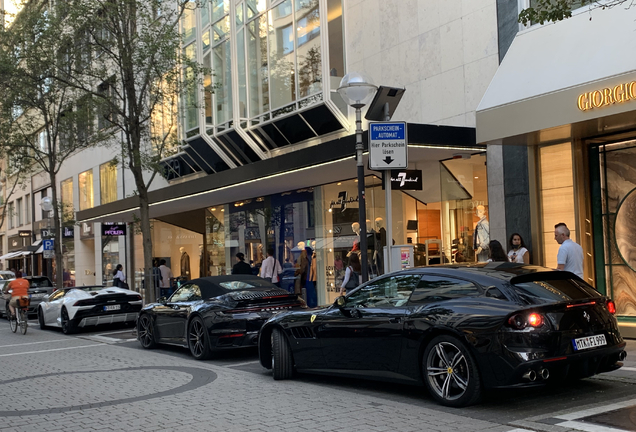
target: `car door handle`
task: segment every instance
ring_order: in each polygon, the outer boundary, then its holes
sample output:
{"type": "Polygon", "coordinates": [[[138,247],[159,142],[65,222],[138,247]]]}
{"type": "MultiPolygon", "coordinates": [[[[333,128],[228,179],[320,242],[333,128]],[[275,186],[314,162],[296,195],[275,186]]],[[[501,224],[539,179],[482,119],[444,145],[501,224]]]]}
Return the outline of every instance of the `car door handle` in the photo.
{"type": "Polygon", "coordinates": [[[391,323],[400,323],[402,322],[402,318],[400,317],[396,317],[394,318],[390,318],[389,321],[391,323]]]}

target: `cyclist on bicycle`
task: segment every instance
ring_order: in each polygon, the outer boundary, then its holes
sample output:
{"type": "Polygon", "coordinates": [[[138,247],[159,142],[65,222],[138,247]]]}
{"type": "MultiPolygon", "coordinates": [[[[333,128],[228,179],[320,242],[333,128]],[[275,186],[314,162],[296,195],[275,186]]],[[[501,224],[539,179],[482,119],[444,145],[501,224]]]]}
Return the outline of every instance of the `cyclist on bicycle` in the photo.
{"type": "Polygon", "coordinates": [[[20,306],[18,302],[21,297],[28,297],[28,289],[30,286],[29,282],[26,279],[22,278],[22,274],[19,270],[16,273],[16,279],[11,281],[8,286],[8,290],[12,290],[11,295],[11,299],[9,303],[10,310],[12,315],[16,316],[16,308],[20,306]]]}

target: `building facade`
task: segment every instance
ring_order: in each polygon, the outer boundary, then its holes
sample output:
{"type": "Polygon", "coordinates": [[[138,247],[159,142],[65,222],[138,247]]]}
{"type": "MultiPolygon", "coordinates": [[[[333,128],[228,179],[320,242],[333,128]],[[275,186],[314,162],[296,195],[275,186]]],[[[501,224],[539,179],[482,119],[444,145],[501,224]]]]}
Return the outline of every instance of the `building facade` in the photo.
{"type": "Polygon", "coordinates": [[[636,180],[636,121],[634,103],[636,96],[636,61],[618,54],[635,43],[631,34],[636,10],[620,8],[603,10],[582,8],[571,18],[554,24],[532,26],[516,35],[477,111],[477,142],[488,144],[490,206],[497,218],[491,221],[493,234],[505,238],[517,230],[531,239],[533,263],[555,268],[558,245],[554,239],[554,225],[564,221],[571,230],[571,238],[583,247],[585,254],[584,267],[585,279],[615,300],[622,333],[633,336],[636,323],[636,271],[633,233],[636,180]],[[621,50],[606,46],[608,41],[621,41],[621,50]]]}
{"type": "MultiPolygon", "coordinates": [[[[185,96],[180,107],[180,148],[164,160],[165,177],[154,182],[150,196],[153,233],[153,257],[166,260],[176,276],[186,278],[229,273],[239,251],[257,266],[271,247],[285,269],[281,276],[283,285],[292,286],[300,252],[308,246],[316,258],[318,302],[330,302],[338,291],[351,254],[358,254],[360,235],[367,235],[370,277],[386,273],[385,256],[392,244],[403,250],[406,265],[420,265],[476,259],[475,227],[489,216],[485,146],[475,144],[475,111],[500,62],[497,1],[404,1],[388,3],[377,0],[217,0],[188,11],[182,22],[185,53],[213,70],[196,90],[185,96]],[[385,238],[387,214],[381,172],[365,170],[367,233],[359,233],[353,112],[336,92],[342,78],[350,71],[366,73],[376,84],[407,89],[391,120],[407,122],[409,171],[392,173],[396,180],[392,196],[393,239],[385,238]],[[399,185],[407,178],[418,185],[399,185]]],[[[110,164],[113,155],[101,148],[74,156],[60,176],[61,199],[71,207],[73,232],[65,247],[69,270],[76,284],[111,283],[110,269],[117,263],[124,264],[130,285],[140,290],[144,266],[140,235],[135,227],[136,201],[129,174],[110,164]],[[127,230],[115,236],[110,224],[123,224],[127,230]]],[[[38,210],[42,192],[36,192],[32,206],[38,210]]],[[[16,235],[11,227],[6,236],[16,235]]]]}

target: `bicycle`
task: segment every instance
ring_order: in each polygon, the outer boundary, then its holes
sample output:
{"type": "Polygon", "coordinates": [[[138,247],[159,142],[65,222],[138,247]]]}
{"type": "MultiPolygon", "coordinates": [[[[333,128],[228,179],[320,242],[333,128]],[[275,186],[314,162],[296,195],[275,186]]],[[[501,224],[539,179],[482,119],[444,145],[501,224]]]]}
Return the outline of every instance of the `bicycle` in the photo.
{"type": "Polygon", "coordinates": [[[28,326],[28,307],[30,303],[30,299],[27,297],[22,297],[18,299],[18,306],[19,312],[17,316],[9,311],[9,319],[10,325],[12,332],[16,332],[19,326],[21,331],[22,335],[26,334],[28,326]]]}

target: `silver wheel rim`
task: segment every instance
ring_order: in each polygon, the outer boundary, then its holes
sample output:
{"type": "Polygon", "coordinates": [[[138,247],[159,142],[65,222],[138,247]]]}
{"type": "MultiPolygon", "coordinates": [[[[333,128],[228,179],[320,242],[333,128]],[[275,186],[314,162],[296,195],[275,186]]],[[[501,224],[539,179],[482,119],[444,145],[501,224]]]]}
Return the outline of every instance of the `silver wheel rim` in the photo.
{"type": "Polygon", "coordinates": [[[468,362],[465,356],[459,348],[450,342],[440,342],[431,349],[426,360],[426,369],[427,379],[432,389],[440,398],[450,401],[460,399],[466,392],[470,381],[470,375],[468,362]]]}
{"type": "Polygon", "coordinates": [[[204,348],[205,338],[204,331],[202,323],[198,320],[193,320],[190,327],[189,338],[189,342],[191,349],[192,353],[195,357],[199,357],[203,354],[204,348]]]}
{"type": "Polygon", "coordinates": [[[152,329],[151,325],[150,320],[147,316],[143,316],[140,321],[139,338],[143,346],[146,347],[151,345],[153,340],[152,329]]]}

